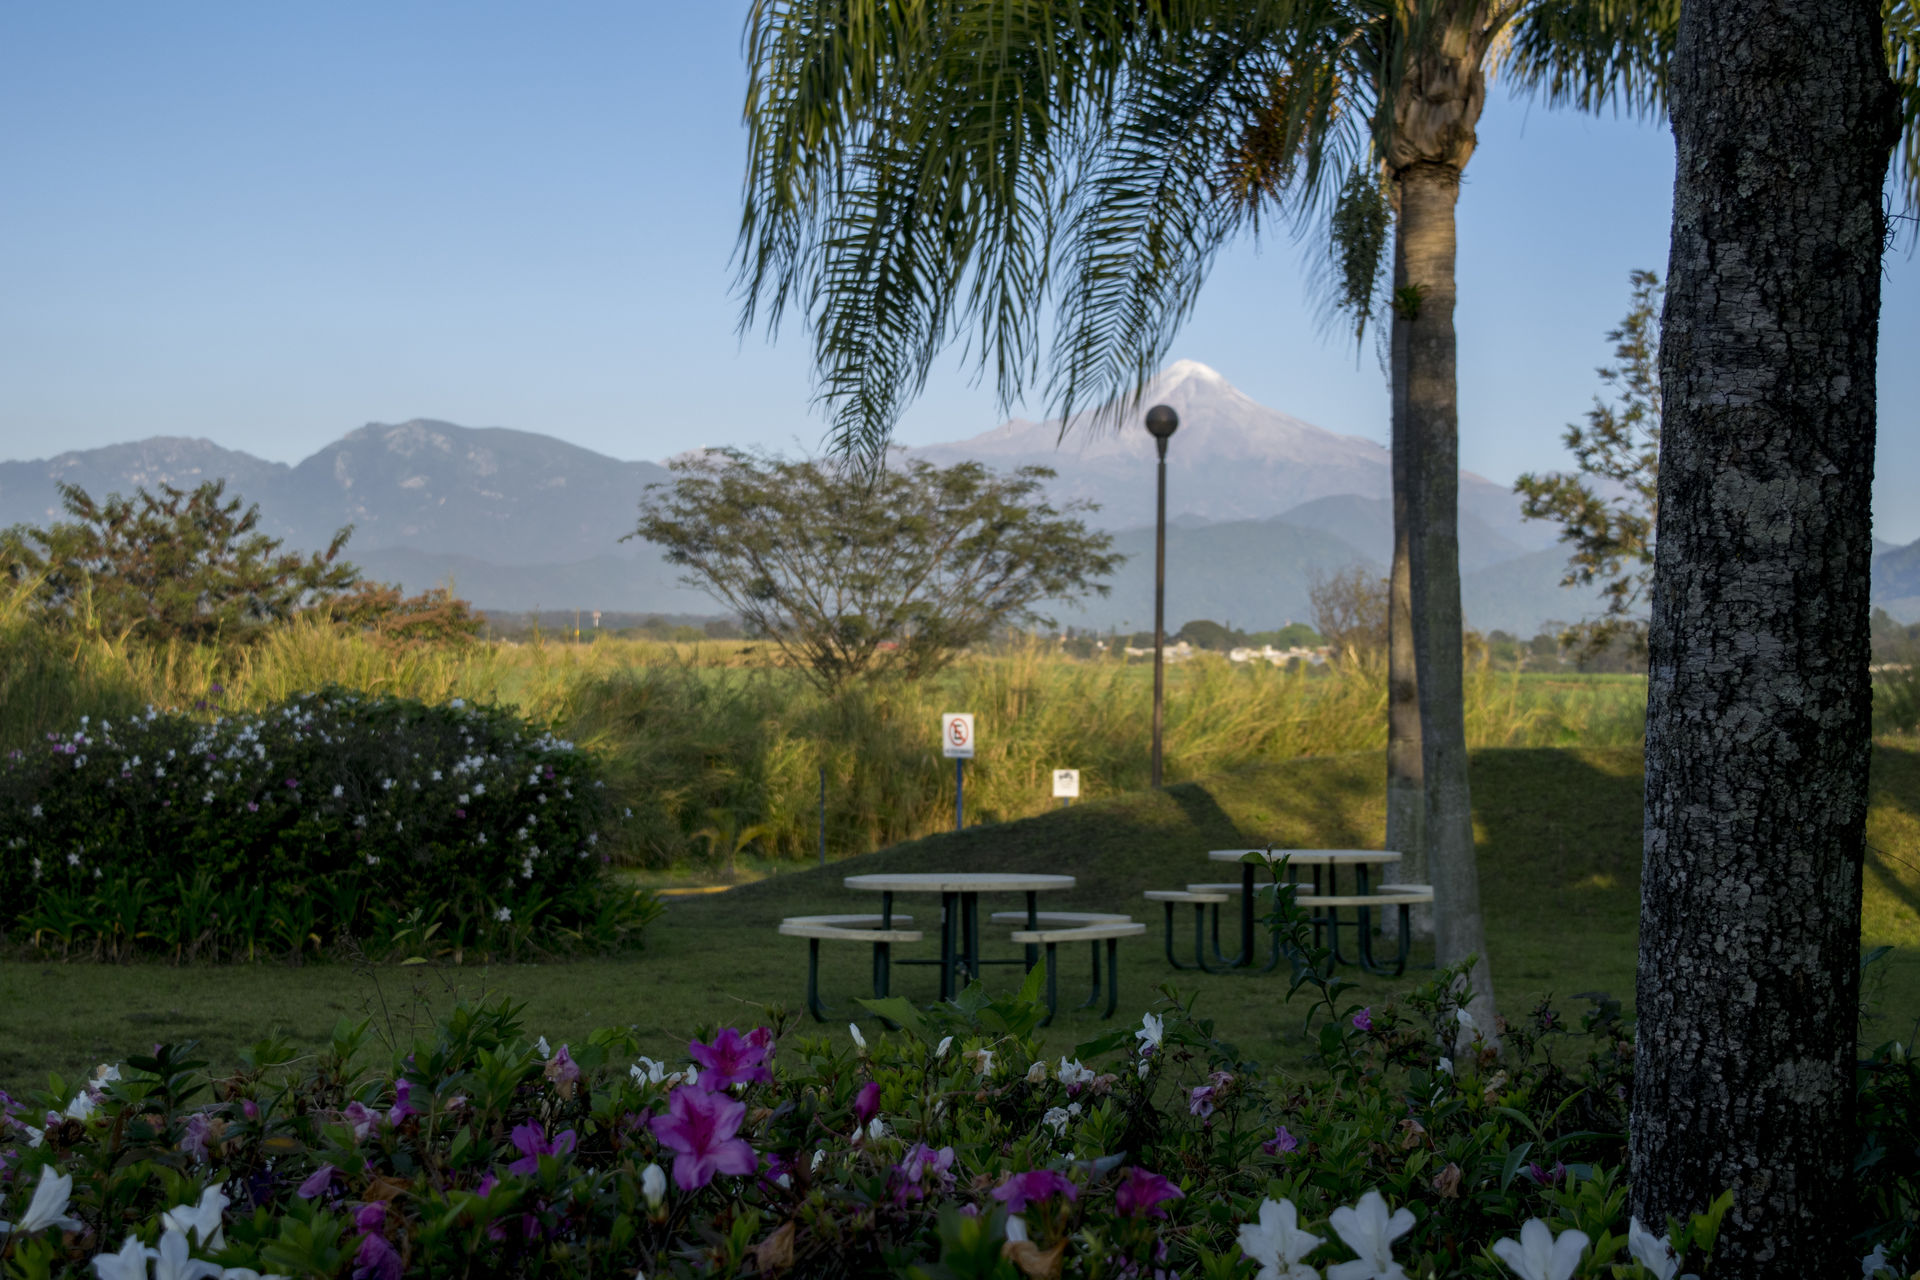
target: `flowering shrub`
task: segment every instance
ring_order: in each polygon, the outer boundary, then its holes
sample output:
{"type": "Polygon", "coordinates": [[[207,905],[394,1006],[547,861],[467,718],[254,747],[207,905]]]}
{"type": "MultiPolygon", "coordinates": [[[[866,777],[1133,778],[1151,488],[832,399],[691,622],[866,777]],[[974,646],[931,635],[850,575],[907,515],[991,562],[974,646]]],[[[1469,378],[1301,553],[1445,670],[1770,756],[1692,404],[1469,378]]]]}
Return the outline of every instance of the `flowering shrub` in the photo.
{"type": "MultiPolygon", "coordinates": [[[[1165,1012],[1054,1061],[1038,1056],[1032,1033],[1043,1013],[1031,991],[992,1001],[975,988],[931,1014],[876,1001],[904,1030],[892,1037],[789,1035],[780,1016],[768,1027],[700,1033],[682,1064],[637,1057],[630,1032],[605,1030],[574,1046],[529,1042],[511,1005],[462,1006],[414,1042],[383,1053],[346,1025],[318,1061],[297,1061],[284,1043],[260,1043],[233,1069],[210,1075],[187,1046],[164,1046],[20,1101],[0,1098],[0,1269],[26,1277],[319,1276],[373,1280],[479,1273],[510,1276],[898,1275],[935,1278],[1168,1277],[1359,1280],[1510,1275],[1526,1280],[1712,1274],[1712,1246],[1725,1199],[1686,1222],[1643,1225],[1626,1220],[1620,1130],[1585,1128],[1618,1106],[1623,1044],[1617,1019],[1604,1004],[1574,1029],[1543,1009],[1495,1055],[1450,1004],[1448,973],[1398,1009],[1370,1010],[1371,1031],[1333,1020],[1331,1072],[1300,1080],[1260,1072],[1169,995],[1165,1012]],[[1212,1090],[1205,1115],[1191,1103],[1198,1088],[1212,1090]]],[[[1877,1226],[1880,1261],[1911,1255],[1910,1222],[1877,1226]]]]}
{"type": "Polygon", "coordinates": [[[55,953],[123,958],[146,948],[180,959],[253,958],[263,951],[295,956],[347,938],[368,941],[379,951],[517,951],[531,946],[613,945],[634,939],[656,909],[650,896],[619,892],[606,879],[598,846],[609,809],[587,756],[503,710],[327,690],[298,696],[257,714],[155,712],[114,723],[83,718],[77,730],[0,761],[0,936],[55,953]]]}

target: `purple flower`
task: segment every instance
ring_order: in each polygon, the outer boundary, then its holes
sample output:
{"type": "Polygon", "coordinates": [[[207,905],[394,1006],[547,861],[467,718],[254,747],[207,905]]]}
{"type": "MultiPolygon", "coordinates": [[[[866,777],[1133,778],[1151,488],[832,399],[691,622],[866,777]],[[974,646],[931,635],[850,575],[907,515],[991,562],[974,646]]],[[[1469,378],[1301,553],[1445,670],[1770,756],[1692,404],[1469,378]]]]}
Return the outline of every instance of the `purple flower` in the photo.
{"type": "Polygon", "coordinates": [[[420,1110],[412,1105],[410,1099],[412,1082],[404,1078],[395,1082],[395,1102],[387,1114],[387,1123],[391,1126],[397,1126],[410,1116],[421,1114],[420,1110]]]}
{"type": "Polygon", "coordinates": [[[1373,1030],[1373,1025],[1370,1013],[1370,1007],[1362,1009],[1352,1017],[1352,1025],[1357,1029],[1364,1032],[1373,1030]]]}
{"type": "Polygon", "coordinates": [[[256,1102],[250,1098],[242,1100],[241,1106],[243,1114],[248,1121],[258,1121],[260,1114],[260,1110],[256,1102]]]}
{"type": "Polygon", "coordinates": [[[572,1129],[561,1132],[549,1140],[543,1126],[525,1122],[514,1129],[511,1136],[513,1144],[522,1154],[522,1158],[508,1165],[508,1172],[520,1175],[530,1175],[538,1172],[539,1156],[546,1155],[557,1157],[569,1154],[575,1149],[578,1134],[572,1129]]]}
{"type": "Polygon", "coordinates": [[[195,1113],[187,1121],[179,1146],[181,1151],[187,1154],[199,1163],[204,1163],[208,1157],[209,1140],[212,1135],[212,1125],[205,1113],[195,1113]]]}
{"type": "Polygon", "coordinates": [[[1298,1139],[1283,1125],[1276,1127],[1274,1137],[1262,1144],[1262,1151],[1269,1155],[1283,1157],[1297,1149],[1299,1145],[1298,1139]]]}
{"type": "Polygon", "coordinates": [[[1215,1087],[1210,1084],[1195,1087],[1190,1092],[1189,1110],[1191,1115],[1203,1118],[1209,1118],[1215,1111],[1215,1087]]]}
{"type": "Polygon", "coordinates": [[[488,1197],[498,1184],[498,1180],[495,1174],[489,1169],[476,1188],[475,1194],[483,1198],[488,1197]]]}
{"type": "Polygon", "coordinates": [[[936,1191],[946,1193],[953,1189],[955,1180],[950,1170],[955,1157],[953,1147],[946,1146],[936,1151],[921,1143],[916,1143],[907,1153],[902,1163],[892,1168],[896,1179],[895,1201],[903,1207],[909,1201],[918,1201],[925,1198],[930,1178],[936,1191]]]}
{"type": "Polygon", "coordinates": [[[260,806],[255,802],[249,801],[246,806],[248,812],[258,812],[260,806]]]}
{"type": "Polygon", "coordinates": [[[864,1128],[873,1117],[878,1114],[881,1088],[876,1081],[868,1081],[856,1094],[853,1105],[854,1116],[856,1128],[864,1128]]]}
{"type": "Polygon", "coordinates": [[[373,1129],[380,1117],[357,1100],[350,1103],[344,1111],[342,1118],[350,1124],[356,1140],[364,1140],[373,1129]]]}
{"type": "Polygon", "coordinates": [[[1116,1212],[1125,1217],[1167,1217],[1166,1209],[1159,1207],[1166,1202],[1184,1198],[1184,1193],[1165,1177],[1136,1166],[1130,1166],[1122,1172],[1115,1202],[1116,1212]]]}
{"type": "Polygon", "coordinates": [[[689,1054],[701,1069],[700,1086],[716,1090],[724,1090],[736,1084],[757,1082],[772,1083],[772,1074],[766,1065],[771,1037],[762,1029],[747,1038],[731,1027],[720,1029],[711,1045],[696,1041],[689,1042],[689,1054]]]}
{"type": "Polygon", "coordinates": [[[563,1043],[544,1068],[543,1074],[546,1079],[556,1085],[563,1098],[571,1098],[575,1084],[580,1079],[581,1070],[571,1057],[567,1045],[563,1043]]]}
{"type": "Polygon", "coordinates": [[[1526,1167],[1527,1174],[1536,1184],[1546,1186],[1557,1186],[1565,1177],[1568,1171],[1564,1164],[1557,1160],[1551,1169],[1545,1168],[1536,1162],[1530,1162],[1526,1167]]]}
{"type": "Polygon", "coordinates": [[[1074,1183],[1059,1173],[1051,1170],[1036,1170],[1011,1175],[990,1193],[994,1198],[1003,1202],[1010,1214],[1022,1213],[1028,1204],[1049,1199],[1056,1195],[1064,1195],[1068,1201],[1077,1200],[1078,1190],[1074,1183]]]}
{"type": "Polygon", "coordinates": [[[718,1172],[742,1177],[754,1172],[757,1161],[750,1143],[736,1136],[746,1112],[743,1102],[697,1087],[680,1086],[671,1091],[667,1114],[653,1117],[649,1123],[656,1137],[675,1153],[672,1172],[677,1185],[687,1193],[707,1186],[718,1172]]]}
{"type": "Polygon", "coordinates": [[[298,780],[293,778],[287,778],[284,785],[289,789],[296,789],[300,786],[298,780]]]}
{"type": "Polygon", "coordinates": [[[399,1254],[382,1234],[370,1233],[362,1236],[355,1256],[352,1280],[402,1280],[403,1264],[399,1254]]]}
{"type": "Polygon", "coordinates": [[[337,1173],[335,1167],[330,1164],[323,1164],[297,1187],[296,1194],[303,1199],[313,1199],[322,1195],[328,1191],[337,1173]]]}

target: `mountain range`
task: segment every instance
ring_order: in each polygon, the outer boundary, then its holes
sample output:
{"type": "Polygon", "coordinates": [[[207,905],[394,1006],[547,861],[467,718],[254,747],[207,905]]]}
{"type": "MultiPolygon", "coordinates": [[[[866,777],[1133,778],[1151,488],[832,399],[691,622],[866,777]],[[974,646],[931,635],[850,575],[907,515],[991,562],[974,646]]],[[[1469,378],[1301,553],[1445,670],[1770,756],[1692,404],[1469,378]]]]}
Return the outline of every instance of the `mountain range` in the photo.
{"type": "MultiPolygon", "coordinates": [[[[538,433],[418,420],[363,426],[291,467],[198,439],[163,437],[0,465],[0,525],[61,519],[57,484],[74,483],[96,496],[164,483],[186,488],[216,477],[261,510],[261,527],[293,548],[322,548],[340,526],[355,526],[347,555],[371,576],[416,590],[451,580],[459,593],[493,612],[580,608],[637,613],[710,614],[718,610],[646,544],[619,540],[634,527],[644,487],[671,479],[662,464],[615,459],[538,433]]],[[[1373,441],[1334,433],[1258,404],[1203,364],[1178,360],[1148,385],[1141,402],[1170,404],[1182,419],[1168,451],[1168,625],[1204,617],[1255,630],[1309,617],[1307,589],[1313,577],[1357,565],[1382,573],[1390,553],[1389,452],[1373,441]]],[[[1112,580],[1110,595],[1048,610],[1062,624],[1139,629],[1151,626],[1155,444],[1143,430],[1097,433],[1083,417],[1069,425],[1016,419],[974,438],[900,451],[944,465],[970,458],[1000,469],[1039,464],[1056,470],[1049,497],[1098,503],[1088,521],[1111,532],[1128,561],[1112,580]]],[[[1566,557],[1551,526],[1521,519],[1517,498],[1500,484],[1464,471],[1459,481],[1463,604],[1470,625],[1524,634],[1596,611],[1596,595],[1559,587],[1566,557]]],[[[1920,619],[1920,547],[1875,547],[1875,597],[1898,616],[1920,619]]]]}

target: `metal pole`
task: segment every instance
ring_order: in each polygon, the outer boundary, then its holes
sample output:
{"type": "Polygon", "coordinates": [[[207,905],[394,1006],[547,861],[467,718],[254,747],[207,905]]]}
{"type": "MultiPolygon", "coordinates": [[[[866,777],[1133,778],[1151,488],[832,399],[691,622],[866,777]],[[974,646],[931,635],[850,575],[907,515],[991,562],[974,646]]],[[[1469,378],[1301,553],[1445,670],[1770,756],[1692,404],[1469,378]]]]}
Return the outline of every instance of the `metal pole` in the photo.
{"type": "Polygon", "coordinates": [[[1146,427],[1155,438],[1158,453],[1154,620],[1154,680],[1152,713],[1151,784],[1156,789],[1162,785],[1162,748],[1164,681],[1164,608],[1166,517],[1166,461],[1168,442],[1179,423],[1178,414],[1166,405],[1156,405],[1146,414],[1146,427]]]}
{"type": "Polygon", "coordinates": [[[964,757],[956,757],[956,831],[964,831],[964,757]]]}

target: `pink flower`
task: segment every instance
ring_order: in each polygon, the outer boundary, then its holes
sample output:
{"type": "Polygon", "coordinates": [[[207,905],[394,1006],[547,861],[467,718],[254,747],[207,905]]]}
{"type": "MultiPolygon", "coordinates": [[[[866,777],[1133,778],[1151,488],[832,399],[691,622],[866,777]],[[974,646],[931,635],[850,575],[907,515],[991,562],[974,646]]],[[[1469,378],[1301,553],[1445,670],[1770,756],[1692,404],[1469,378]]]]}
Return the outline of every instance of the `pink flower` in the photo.
{"type": "Polygon", "coordinates": [[[1166,1210],[1160,1207],[1165,1202],[1184,1198],[1184,1193],[1165,1177],[1136,1166],[1130,1166],[1122,1172],[1115,1202],[1116,1213],[1126,1217],[1145,1216],[1163,1218],[1167,1216],[1166,1210]]]}
{"type": "Polygon", "coordinates": [[[856,1128],[864,1128],[871,1119],[879,1112],[880,1087],[876,1081],[869,1081],[857,1092],[853,1105],[854,1116],[856,1128]]]}
{"type": "Polygon", "coordinates": [[[557,1134],[550,1141],[546,1136],[544,1127],[531,1123],[525,1123],[514,1128],[511,1136],[513,1144],[522,1154],[522,1158],[508,1165],[508,1172],[520,1175],[532,1175],[538,1171],[539,1157],[543,1155],[558,1157],[571,1153],[576,1147],[577,1133],[570,1129],[557,1134]]]}
{"type": "Polygon", "coordinates": [[[749,1142],[736,1136],[746,1113],[744,1104],[725,1095],[697,1087],[677,1086],[669,1097],[668,1112],[649,1120],[655,1136],[675,1153],[672,1172],[677,1185],[688,1193],[707,1186],[717,1172],[741,1177],[755,1172],[757,1160],[749,1142]]]}
{"type": "Polygon", "coordinates": [[[1373,1030],[1373,1024],[1370,1015],[1370,1007],[1362,1009],[1352,1017],[1352,1025],[1357,1029],[1364,1032],[1373,1030]]]}
{"type": "Polygon", "coordinates": [[[1297,1149],[1299,1145],[1298,1140],[1284,1125],[1276,1127],[1274,1137],[1262,1144],[1262,1149],[1266,1154],[1283,1157],[1297,1149]]]}
{"type": "Polygon", "coordinates": [[[742,1037],[738,1031],[730,1027],[721,1029],[711,1045],[696,1041],[689,1042],[689,1054],[701,1070],[699,1080],[700,1086],[716,1090],[724,1090],[736,1084],[757,1082],[772,1083],[772,1074],[765,1064],[772,1039],[763,1027],[749,1037],[742,1037]]]}
{"type": "Polygon", "coordinates": [[[1049,1199],[1056,1195],[1063,1195],[1069,1202],[1077,1199],[1078,1189],[1074,1183],[1059,1173],[1051,1170],[1036,1170],[1012,1175],[990,1193],[994,1198],[1003,1202],[1009,1213],[1016,1214],[1023,1212],[1028,1203],[1049,1199]]]}

